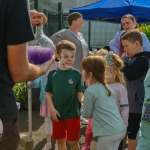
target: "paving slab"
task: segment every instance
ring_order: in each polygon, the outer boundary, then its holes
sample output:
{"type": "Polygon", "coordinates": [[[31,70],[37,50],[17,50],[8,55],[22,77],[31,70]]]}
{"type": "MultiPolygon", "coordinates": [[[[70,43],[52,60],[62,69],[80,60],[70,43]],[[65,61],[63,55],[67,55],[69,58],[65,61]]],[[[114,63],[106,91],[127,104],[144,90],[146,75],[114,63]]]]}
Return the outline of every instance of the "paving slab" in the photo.
{"type": "MultiPolygon", "coordinates": [[[[33,138],[33,149],[36,150],[42,150],[43,146],[44,146],[46,141],[44,129],[44,118],[40,116],[39,117],[39,112],[38,110],[34,111],[32,111],[33,124],[32,126],[32,139],[29,138],[29,139],[27,138],[29,134],[28,133],[28,111],[26,110],[20,110],[19,113],[19,122],[20,134],[21,136],[24,135],[26,140],[32,145],[32,140],[33,138]]],[[[79,143],[82,148],[85,138],[85,133],[86,125],[81,125],[80,135],[80,139],[79,143]]],[[[96,150],[96,138],[93,138],[91,142],[91,145],[90,150],[96,150]]],[[[52,146],[53,146],[52,150],[54,150],[55,140],[52,139],[52,146]]],[[[23,149],[20,147],[19,146],[18,150],[33,150],[31,149],[23,149]]],[[[68,143],[67,145],[67,150],[70,150],[68,143]]]]}

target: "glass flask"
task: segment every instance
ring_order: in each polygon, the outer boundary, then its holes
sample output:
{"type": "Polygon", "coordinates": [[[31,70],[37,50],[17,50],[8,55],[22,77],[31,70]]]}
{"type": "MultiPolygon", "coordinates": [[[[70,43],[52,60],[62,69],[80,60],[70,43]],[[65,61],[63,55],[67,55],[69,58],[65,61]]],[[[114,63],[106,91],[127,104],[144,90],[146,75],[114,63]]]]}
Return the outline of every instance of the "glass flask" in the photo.
{"type": "Polygon", "coordinates": [[[43,24],[41,24],[37,26],[36,27],[35,39],[29,42],[28,45],[28,58],[30,63],[35,64],[41,64],[51,59],[51,58],[54,54],[55,48],[55,46],[50,38],[47,37],[43,32],[43,24]]]}

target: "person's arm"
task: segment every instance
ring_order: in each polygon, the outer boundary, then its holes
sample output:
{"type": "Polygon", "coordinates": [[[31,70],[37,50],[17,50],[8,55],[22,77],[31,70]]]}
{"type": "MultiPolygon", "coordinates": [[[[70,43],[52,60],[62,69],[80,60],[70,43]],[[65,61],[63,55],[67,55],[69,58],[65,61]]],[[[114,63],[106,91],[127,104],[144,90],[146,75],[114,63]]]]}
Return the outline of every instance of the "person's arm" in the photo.
{"type": "Polygon", "coordinates": [[[44,13],[38,12],[35,10],[31,10],[29,11],[30,13],[30,19],[32,26],[35,26],[41,24],[43,21],[44,25],[47,21],[47,18],[44,13]]]}
{"type": "Polygon", "coordinates": [[[29,63],[27,55],[27,44],[25,43],[23,44],[13,45],[9,45],[7,46],[8,58],[8,65],[12,79],[13,81],[17,83],[18,82],[22,82],[29,81],[33,80],[42,75],[48,70],[49,66],[53,63],[54,59],[54,58],[40,65],[34,65],[30,63],[29,63]]]}
{"type": "Polygon", "coordinates": [[[121,116],[125,125],[126,125],[126,128],[128,126],[128,122],[129,110],[129,106],[122,106],[121,109],[121,113],[120,111],[121,115],[121,116]]]}
{"type": "MultiPolygon", "coordinates": [[[[6,19],[4,21],[5,27],[6,39],[3,40],[6,41],[7,47],[7,58],[9,71],[11,75],[12,80],[15,82],[23,82],[36,79],[36,78],[40,76],[46,72],[51,62],[51,60],[41,65],[37,66],[29,63],[27,55],[27,42],[34,39],[34,38],[31,26],[30,17],[27,5],[27,1],[25,0],[21,1],[17,0],[13,1],[10,1],[9,5],[4,5],[5,9],[5,17],[6,19]]],[[[34,17],[36,16],[38,15],[34,15],[34,17]]]]}
{"type": "Polygon", "coordinates": [[[80,103],[83,103],[82,100],[84,88],[84,83],[82,79],[81,73],[79,73],[79,80],[76,87],[78,100],[80,103]]]}
{"type": "Polygon", "coordinates": [[[46,92],[46,98],[51,112],[52,119],[55,121],[59,121],[57,117],[61,115],[59,113],[55,108],[53,102],[51,93],[50,92],[46,92]]]}
{"type": "Polygon", "coordinates": [[[117,97],[118,97],[119,104],[120,110],[119,108],[121,116],[127,128],[128,124],[129,109],[128,98],[128,97],[126,88],[121,88],[120,86],[119,92],[117,97]]]}
{"type": "Polygon", "coordinates": [[[115,36],[109,43],[110,50],[114,52],[115,54],[119,55],[120,45],[120,38],[123,31],[119,31],[121,32],[118,32],[115,36]]]}
{"type": "Polygon", "coordinates": [[[93,96],[91,92],[90,94],[90,92],[86,90],[83,97],[83,105],[81,111],[83,117],[87,118],[91,118],[92,116],[93,111],[93,107],[94,105],[92,96],[93,96]]]}
{"type": "Polygon", "coordinates": [[[78,101],[81,103],[84,103],[82,102],[83,92],[79,92],[77,93],[78,97],[78,101]]]}
{"type": "Polygon", "coordinates": [[[132,64],[131,62],[132,60],[127,64],[126,65],[122,70],[122,71],[127,79],[130,81],[135,80],[139,78],[145,74],[146,74],[147,70],[148,72],[149,64],[148,59],[144,57],[140,57],[136,58],[132,58],[133,60],[134,61],[132,64]],[[134,60],[135,59],[136,59],[135,62],[134,60]]]}
{"type": "Polygon", "coordinates": [[[150,44],[149,40],[146,35],[142,33],[143,45],[143,51],[146,51],[150,52],[150,44]]]}

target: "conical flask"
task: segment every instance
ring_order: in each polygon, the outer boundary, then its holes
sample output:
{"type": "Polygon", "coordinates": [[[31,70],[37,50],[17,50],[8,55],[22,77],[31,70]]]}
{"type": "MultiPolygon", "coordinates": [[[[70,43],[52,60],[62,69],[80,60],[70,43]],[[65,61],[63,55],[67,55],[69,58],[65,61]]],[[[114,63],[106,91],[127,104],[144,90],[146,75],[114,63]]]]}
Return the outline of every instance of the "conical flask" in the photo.
{"type": "Polygon", "coordinates": [[[55,47],[55,46],[50,38],[47,37],[43,32],[43,24],[41,24],[37,26],[36,27],[35,39],[29,42],[28,45],[28,54],[29,62],[35,64],[41,64],[51,59],[52,55],[54,55],[55,47]]]}

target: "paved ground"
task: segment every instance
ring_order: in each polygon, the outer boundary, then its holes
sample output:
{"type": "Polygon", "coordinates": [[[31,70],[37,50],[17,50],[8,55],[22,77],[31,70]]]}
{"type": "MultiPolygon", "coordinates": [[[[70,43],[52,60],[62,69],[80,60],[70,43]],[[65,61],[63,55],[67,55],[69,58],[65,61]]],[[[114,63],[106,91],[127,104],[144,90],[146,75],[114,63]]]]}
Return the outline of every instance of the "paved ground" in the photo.
{"type": "MultiPolygon", "coordinates": [[[[32,116],[33,114],[33,129],[32,136],[34,143],[34,150],[41,150],[44,145],[46,141],[44,131],[44,120],[43,118],[39,116],[39,111],[33,111],[32,116]]],[[[20,110],[19,114],[20,114],[19,120],[20,126],[20,133],[24,133],[28,134],[28,111],[26,110],[20,110]]],[[[81,147],[84,141],[85,137],[84,138],[85,130],[86,126],[81,126],[80,141],[80,145],[81,147]]],[[[90,150],[96,150],[96,139],[93,138],[91,142],[91,146],[90,150]]],[[[55,143],[55,142],[56,141],[52,140],[53,148],[55,143]]],[[[70,149],[68,145],[68,150],[70,150],[70,149]]],[[[51,149],[54,150],[54,148],[51,149]]]]}

